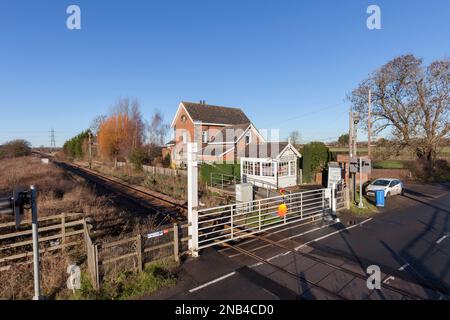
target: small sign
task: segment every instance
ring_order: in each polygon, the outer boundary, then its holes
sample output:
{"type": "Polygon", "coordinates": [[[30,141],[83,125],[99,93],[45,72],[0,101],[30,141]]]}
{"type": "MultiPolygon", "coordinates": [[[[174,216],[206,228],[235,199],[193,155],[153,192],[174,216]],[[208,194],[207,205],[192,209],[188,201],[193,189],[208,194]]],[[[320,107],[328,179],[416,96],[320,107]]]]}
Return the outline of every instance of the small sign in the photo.
{"type": "Polygon", "coordinates": [[[66,282],[67,286],[67,288],[74,291],[77,289],[77,290],[81,289],[81,272],[79,267],[75,264],[71,265],[69,265],[67,269],[67,274],[68,272],[69,276],[66,282]]]}
{"type": "Polygon", "coordinates": [[[168,229],[162,230],[155,232],[146,234],[148,239],[157,237],[162,236],[165,234],[166,234],[170,231],[168,229]]]}
{"type": "Polygon", "coordinates": [[[328,180],[327,187],[330,188],[331,188],[334,183],[337,186],[340,181],[341,183],[342,177],[342,171],[340,167],[330,166],[329,165],[328,172],[328,180]]]}

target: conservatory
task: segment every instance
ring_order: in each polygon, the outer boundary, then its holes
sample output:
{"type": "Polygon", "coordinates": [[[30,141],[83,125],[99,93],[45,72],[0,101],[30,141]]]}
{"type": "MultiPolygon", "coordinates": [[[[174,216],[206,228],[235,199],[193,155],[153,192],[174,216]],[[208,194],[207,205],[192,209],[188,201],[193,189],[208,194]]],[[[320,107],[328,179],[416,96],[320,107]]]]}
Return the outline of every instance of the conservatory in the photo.
{"type": "Polygon", "coordinates": [[[251,145],[247,147],[245,156],[240,158],[241,173],[242,181],[251,183],[257,186],[267,188],[284,188],[297,185],[301,178],[301,172],[298,167],[298,161],[301,155],[293,145],[288,142],[280,143],[267,143],[256,145],[251,145]]]}

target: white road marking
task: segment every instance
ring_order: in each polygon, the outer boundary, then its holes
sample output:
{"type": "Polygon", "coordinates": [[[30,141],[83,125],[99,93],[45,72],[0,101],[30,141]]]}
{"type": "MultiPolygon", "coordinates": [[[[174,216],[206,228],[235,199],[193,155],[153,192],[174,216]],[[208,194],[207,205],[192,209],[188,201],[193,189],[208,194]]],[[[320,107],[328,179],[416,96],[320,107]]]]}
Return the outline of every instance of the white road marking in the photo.
{"type": "MultiPolygon", "coordinates": [[[[304,235],[312,232],[317,231],[322,229],[333,225],[337,223],[332,223],[320,227],[314,228],[310,230],[282,239],[280,242],[285,241],[304,235]]],[[[251,252],[252,252],[265,248],[266,248],[274,245],[270,244],[267,244],[248,250],[251,252]]],[[[237,256],[244,254],[242,253],[238,253],[227,256],[230,258],[233,258],[237,256]]],[[[243,243],[246,244],[250,243],[250,241],[249,241],[247,242],[243,243]]],[[[255,238],[255,240],[258,240],[258,238],[255,238]]]]}
{"type": "Polygon", "coordinates": [[[194,292],[210,285],[216,283],[225,279],[236,274],[236,272],[232,271],[234,272],[229,273],[215,279],[204,284],[189,290],[190,293],[194,292]]]}
{"type": "MultiPolygon", "coordinates": [[[[395,280],[395,277],[394,276],[390,276],[384,280],[383,283],[388,284],[389,284],[390,279],[391,280],[395,280]]],[[[399,271],[403,271],[404,270],[409,266],[411,265],[409,263],[405,263],[404,265],[398,268],[399,271]]]]}
{"type": "Polygon", "coordinates": [[[403,271],[406,267],[410,266],[409,263],[407,263],[405,264],[398,269],[399,271],[403,271]]]}
{"type": "Polygon", "coordinates": [[[447,234],[443,236],[436,241],[436,244],[440,244],[443,240],[450,236],[450,234],[447,234]]]}
{"type": "Polygon", "coordinates": [[[347,230],[349,230],[355,227],[360,226],[369,221],[373,219],[374,218],[369,218],[357,224],[341,229],[323,236],[312,240],[305,243],[295,248],[296,252],[297,251],[301,248],[306,246],[311,243],[319,241],[329,237],[347,230]]]}
{"type": "Polygon", "coordinates": [[[384,280],[383,283],[388,284],[389,284],[390,279],[391,280],[395,280],[395,277],[394,276],[390,276],[384,280]]]}
{"type": "MultiPolygon", "coordinates": [[[[336,231],[321,237],[312,240],[294,249],[297,251],[298,249],[303,247],[310,243],[319,241],[331,236],[353,228],[357,226],[360,226],[369,221],[373,218],[369,218],[355,225],[350,226],[346,228],[342,229],[336,231]]],[[[206,287],[210,285],[221,281],[227,278],[236,274],[235,270],[232,272],[224,275],[215,279],[204,284],[189,290],[190,294],[191,293],[206,287]]],[[[289,251],[288,252],[284,252],[276,255],[270,258],[266,259],[268,261],[272,260],[281,256],[284,256],[292,252],[289,251]]],[[[263,263],[264,262],[259,262],[248,267],[252,268],[262,265],[263,263]]]]}

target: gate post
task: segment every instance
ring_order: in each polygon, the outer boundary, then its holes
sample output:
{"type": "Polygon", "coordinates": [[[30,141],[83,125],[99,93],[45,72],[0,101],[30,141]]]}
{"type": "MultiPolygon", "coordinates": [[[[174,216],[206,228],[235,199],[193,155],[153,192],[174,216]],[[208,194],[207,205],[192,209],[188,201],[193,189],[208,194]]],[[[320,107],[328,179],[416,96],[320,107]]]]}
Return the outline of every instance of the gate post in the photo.
{"type": "Polygon", "coordinates": [[[190,238],[188,242],[188,247],[190,254],[194,257],[198,257],[198,214],[197,210],[198,202],[198,178],[197,153],[197,143],[193,142],[187,144],[187,173],[188,185],[187,183],[188,191],[188,231],[190,238]]]}
{"type": "Polygon", "coordinates": [[[337,214],[336,213],[336,184],[334,183],[332,184],[331,197],[331,210],[333,215],[337,214]]]}

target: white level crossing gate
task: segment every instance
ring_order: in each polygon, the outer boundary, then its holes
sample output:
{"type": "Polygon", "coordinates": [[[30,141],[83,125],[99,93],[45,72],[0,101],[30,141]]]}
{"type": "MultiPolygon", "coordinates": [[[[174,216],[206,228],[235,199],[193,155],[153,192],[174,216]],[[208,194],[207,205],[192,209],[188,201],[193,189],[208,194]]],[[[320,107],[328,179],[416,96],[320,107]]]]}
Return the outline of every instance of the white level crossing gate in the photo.
{"type": "Polygon", "coordinates": [[[197,158],[197,143],[187,143],[188,191],[188,214],[189,248],[192,256],[198,256],[199,250],[219,244],[238,239],[246,236],[304,220],[322,216],[341,207],[343,202],[343,192],[332,192],[331,188],[318,189],[294,193],[241,203],[237,203],[213,208],[198,209],[198,202],[197,181],[198,177],[197,158]],[[279,205],[286,204],[287,210],[286,214],[282,217],[278,215],[279,205]]]}
{"type": "Polygon", "coordinates": [[[288,194],[284,196],[279,196],[246,202],[233,204],[211,208],[203,209],[196,211],[197,225],[197,235],[193,234],[192,236],[197,236],[197,251],[214,245],[238,239],[242,237],[279,227],[285,225],[312,218],[321,217],[332,210],[332,190],[326,188],[288,194]],[[279,206],[284,203],[287,207],[287,213],[282,218],[278,213],[279,206]]]}

